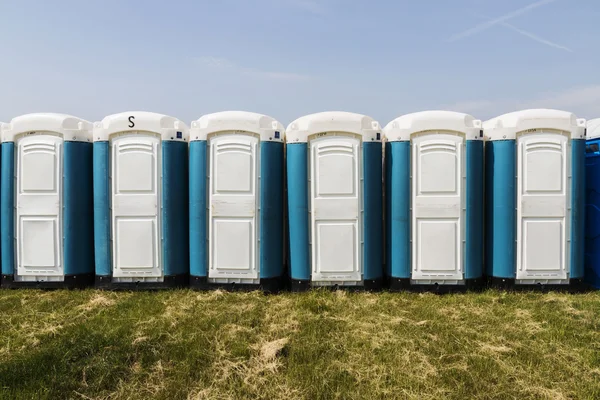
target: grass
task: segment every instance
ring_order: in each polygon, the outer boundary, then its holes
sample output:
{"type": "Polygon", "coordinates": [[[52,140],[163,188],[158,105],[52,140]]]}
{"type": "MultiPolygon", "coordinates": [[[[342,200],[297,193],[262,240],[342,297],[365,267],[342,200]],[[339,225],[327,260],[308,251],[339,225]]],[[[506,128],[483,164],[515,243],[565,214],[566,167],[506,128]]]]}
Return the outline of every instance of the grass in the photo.
{"type": "Polygon", "coordinates": [[[119,293],[93,291],[0,291],[0,398],[15,399],[47,398],[100,399],[221,399],[244,398],[275,399],[362,399],[366,398],[449,399],[600,399],[600,293],[558,294],[490,292],[439,296],[427,294],[358,293],[318,291],[308,293],[267,296],[257,293],[198,292],[186,291],[119,293]]]}

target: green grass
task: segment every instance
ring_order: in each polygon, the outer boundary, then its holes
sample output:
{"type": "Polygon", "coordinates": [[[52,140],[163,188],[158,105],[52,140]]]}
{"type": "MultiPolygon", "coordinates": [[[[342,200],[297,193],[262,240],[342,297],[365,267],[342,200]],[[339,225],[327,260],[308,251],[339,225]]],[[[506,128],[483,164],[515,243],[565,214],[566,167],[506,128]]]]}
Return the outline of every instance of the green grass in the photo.
{"type": "Polygon", "coordinates": [[[445,399],[600,399],[600,293],[578,294],[507,293],[492,291],[479,294],[453,295],[330,292],[326,291],[268,296],[258,293],[194,292],[185,290],[156,293],[117,293],[93,291],[0,291],[0,398],[147,399],[220,399],[243,398],[283,399],[355,399],[374,398],[445,399]]]}

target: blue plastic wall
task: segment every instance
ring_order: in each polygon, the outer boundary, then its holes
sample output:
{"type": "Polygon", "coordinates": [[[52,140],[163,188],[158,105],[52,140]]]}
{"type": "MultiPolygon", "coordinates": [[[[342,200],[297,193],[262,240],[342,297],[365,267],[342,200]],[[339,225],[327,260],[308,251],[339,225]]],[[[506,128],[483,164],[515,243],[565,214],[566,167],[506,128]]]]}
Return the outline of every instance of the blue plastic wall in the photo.
{"type": "MultiPolygon", "coordinates": [[[[164,276],[186,275],[189,271],[188,247],[189,243],[188,214],[188,146],[186,142],[164,141],[161,146],[162,156],[162,211],[161,215],[162,229],[162,247],[164,276]]],[[[110,172],[109,158],[110,146],[108,141],[93,143],[93,167],[94,231],[95,269],[97,276],[112,276],[111,220],[111,208],[110,204],[111,192],[109,176],[110,172]]]]}
{"type": "Polygon", "coordinates": [[[189,274],[189,255],[188,194],[188,142],[162,141],[162,224],[163,238],[162,243],[164,276],[170,276],[189,274]]]}
{"type": "Polygon", "coordinates": [[[600,290],[600,139],[588,140],[585,161],[585,178],[586,182],[585,217],[586,222],[585,227],[585,281],[600,290]]]}
{"type": "MultiPolygon", "coordinates": [[[[0,239],[0,263],[1,263],[2,259],[2,250],[1,252],[2,246],[2,242],[0,239]]],[[[1,145],[0,146],[0,169],[2,164],[1,161],[2,160],[1,153],[2,155],[1,145]]],[[[2,273],[1,264],[0,265],[0,283],[2,279],[1,275],[2,273]]],[[[0,183],[0,205],[1,203],[1,185],[0,183]]],[[[1,209],[1,205],[0,207],[0,220],[2,216],[1,209]]],[[[1,227],[2,225],[0,221],[0,223],[0,235],[1,233],[1,227]]],[[[1,177],[1,171],[0,173],[0,179],[1,177]]]]}
{"type": "MultiPolygon", "coordinates": [[[[486,187],[485,191],[486,237],[486,273],[495,278],[515,279],[516,273],[516,209],[517,183],[516,144],[514,140],[504,140],[502,141],[491,141],[486,144],[485,155],[486,187]]],[[[585,198],[585,140],[573,140],[571,144],[572,152],[571,211],[571,238],[570,279],[583,278],[584,270],[585,198]]]]}
{"type": "Polygon", "coordinates": [[[493,168],[488,168],[487,164],[491,155],[491,142],[488,143],[484,142],[484,276],[491,277],[492,275],[492,270],[491,266],[492,262],[492,242],[487,240],[490,231],[488,230],[492,221],[493,207],[487,205],[489,202],[493,202],[492,190],[493,186],[493,168]]]}
{"type": "Polygon", "coordinates": [[[484,206],[483,199],[483,181],[484,167],[483,162],[484,144],[482,140],[475,141],[467,141],[466,148],[466,237],[465,260],[464,269],[465,279],[477,279],[482,277],[483,273],[483,210],[484,206]]]}
{"type": "Polygon", "coordinates": [[[490,141],[485,144],[485,174],[486,178],[485,195],[486,218],[485,225],[485,239],[486,243],[485,252],[487,275],[497,278],[515,279],[516,273],[516,149],[516,144],[514,140],[504,140],[500,141],[490,141]]]}
{"type": "MultiPolygon", "coordinates": [[[[283,229],[284,205],[283,193],[284,189],[284,144],[276,142],[260,142],[260,202],[260,261],[259,270],[261,279],[282,277],[283,271],[283,247],[285,242],[282,233],[283,229]]],[[[205,278],[208,273],[208,213],[207,204],[208,196],[206,184],[207,172],[207,141],[194,141],[190,143],[189,166],[189,226],[190,272],[191,276],[205,278]]]]}
{"type": "Polygon", "coordinates": [[[363,142],[363,203],[364,207],[363,222],[363,240],[364,244],[363,263],[363,276],[364,280],[373,280],[383,278],[383,249],[382,244],[383,224],[382,215],[383,211],[382,196],[382,142],[363,142]]]}
{"type": "Polygon", "coordinates": [[[572,151],[571,164],[571,242],[570,279],[580,279],[584,277],[585,225],[585,161],[586,141],[583,139],[576,139],[571,141],[571,147],[572,151]]]}
{"type": "MultiPolygon", "coordinates": [[[[309,248],[308,178],[308,145],[304,143],[294,144],[287,144],[288,213],[289,219],[290,262],[291,278],[297,280],[309,281],[311,277],[311,260],[309,248]]],[[[364,208],[363,225],[364,250],[363,257],[363,278],[368,281],[383,278],[383,248],[382,244],[383,228],[382,214],[383,208],[382,189],[382,149],[380,141],[363,143],[363,204],[364,208]]]]}
{"type": "Polygon", "coordinates": [[[308,147],[307,143],[293,143],[287,145],[288,208],[290,252],[289,256],[290,260],[290,275],[293,280],[298,280],[309,281],[311,277],[311,266],[309,244],[308,191],[308,147]]]}
{"type": "Polygon", "coordinates": [[[261,176],[260,181],[261,185],[260,190],[260,279],[281,277],[283,273],[283,247],[285,242],[282,233],[284,212],[283,208],[284,202],[284,144],[279,142],[261,142],[260,166],[261,176]]]}
{"type": "Polygon", "coordinates": [[[93,152],[93,143],[65,141],[64,146],[63,162],[64,168],[63,211],[63,223],[64,241],[63,245],[64,263],[64,275],[94,274],[94,245],[93,172],[92,164],[93,152]]]}
{"type": "Polygon", "coordinates": [[[111,236],[110,194],[111,190],[109,176],[110,171],[109,162],[109,151],[110,147],[108,141],[102,141],[93,143],[93,189],[94,211],[94,240],[95,260],[96,276],[112,276],[112,259],[111,236]]]}
{"type": "MultiPolygon", "coordinates": [[[[409,279],[411,275],[411,229],[410,200],[411,196],[410,179],[411,164],[410,159],[411,154],[409,141],[386,143],[386,232],[388,240],[386,248],[386,253],[390,277],[400,279],[409,279]]],[[[483,162],[483,141],[467,141],[466,150],[466,167],[467,171],[466,188],[466,222],[465,279],[473,279],[480,278],[483,273],[483,162]]]]}
{"type": "MultiPolygon", "coordinates": [[[[93,191],[92,187],[93,177],[91,160],[93,151],[91,143],[66,141],[64,145],[63,162],[63,233],[64,275],[92,274],[94,270],[94,262],[93,191]]],[[[0,198],[0,207],[1,213],[0,224],[2,255],[2,275],[15,275],[15,257],[14,200],[15,196],[14,177],[15,146],[13,142],[2,143],[0,198]]]]}
{"type": "Polygon", "coordinates": [[[387,142],[385,146],[386,194],[385,198],[386,208],[386,236],[387,240],[386,251],[386,259],[389,277],[409,280],[411,274],[411,249],[410,242],[411,238],[410,225],[410,198],[411,194],[410,181],[410,141],[402,142],[387,142]]]}
{"type": "Polygon", "coordinates": [[[1,255],[1,263],[2,275],[14,275],[15,265],[15,257],[14,202],[15,199],[14,184],[15,147],[13,142],[6,142],[1,144],[1,150],[0,187],[0,246],[2,250],[1,255]]]}
{"type": "Polygon", "coordinates": [[[207,141],[191,141],[189,151],[189,222],[190,276],[206,278],[208,271],[208,237],[207,214],[207,145],[207,141]]]}

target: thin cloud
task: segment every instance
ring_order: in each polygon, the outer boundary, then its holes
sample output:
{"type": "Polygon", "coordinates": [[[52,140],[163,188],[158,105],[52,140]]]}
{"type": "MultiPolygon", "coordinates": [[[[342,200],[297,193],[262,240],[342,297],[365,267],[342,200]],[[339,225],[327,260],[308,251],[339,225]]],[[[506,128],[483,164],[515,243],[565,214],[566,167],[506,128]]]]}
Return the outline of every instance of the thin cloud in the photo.
{"type": "Polygon", "coordinates": [[[209,56],[204,56],[200,57],[196,57],[195,60],[198,63],[208,67],[217,68],[234,68],[235,66],[233,63],[226,59],[217,57],[209,56]]]}
{"type": "Polygon", "coordinates": [[[509,112],[526,109],[537,108],[546,108],[563,110],[575,113],[578,117],[595,118],[600,117],[600,112],[597,105],[600,103],[600,84],[590,84],[592,85],[573,87],[565,90],[552,92],[538,93],[535,97],[528,99],[503,98],[490,100],[486,99],[463,101],[437,108],[468,113],[473,115],[478,118],[485,119],[491,118],[509,112]]]}
{"type": "Polygon", "coordinates": [[[575,112],[582,115],[593,114],[594,118],[600,116],[600,111],[597,106],[600,102],[600,84],[582,86],[573,88],[563,91],[546,93],[539,98],[533,101],[522,104],[528,108],[553,108],[562,109],[575,112]]]}
{"type": "Polygon", "coordinates": [[[465,38],[480,32],[488,29],[496,25],[504,22],[516,17],[527,13],[534,9],[556,1],[558,0],[540,0],[514,11],[486,22],[479,24],[474,27],[455,35],[451,36],[447,41],[452,42],[465,38]]]}
{"type": "Polygon", "coordinates": [[[529,32],[525,31],[510,24],[502,21],[501,25],[506,27],[516,32],[533,40],[551,47],[569,52],[574,52],[570,48],[558,44],[542,38],[529,32]]]}
{"type": "MultiPolygon", "coordinates": [[[[530,32],[521,29],[507,22],[501,22],[500,25],[531,39],[535,41],[551,47],[569,52],[573,52],[570,48],[561,45],[550,41],[540,37],[530,32]]],[[[473,15],[479,18],[486,19],[490,20],[490,18],[486,16],[474,13],[473,15]]]]}
{"type": "Polygon", "coordinates": [[[472,101],[464,101],[440,107],[438,108],[445,110],[466,113],[476,113],[479,111],[486,111],[494,106],[494,102],[487,100],[476,100],[472,101]]]}
{"type": "Polygon", "coordinates": [[[250,68],[237,65],[228,59],[210,56],[194,57],[195,62],[196,62],[204,67],[210,68],[253,77],[253,78],[262,79],[284,81],[305,81],[312,80],[312,77],[303,74],[281,71],[272,71],[250,68]]]}
{"type": "Polygon", "coordinates": [[[294,73],[286,72],[281,72],[265,71],[250,69],[244,69],[243,73],[246,75],[253,76],[257,78],[263,78],[271,80],[297,81],[307,81],[312,79],[311,77],[306,75],[294,73]]]}

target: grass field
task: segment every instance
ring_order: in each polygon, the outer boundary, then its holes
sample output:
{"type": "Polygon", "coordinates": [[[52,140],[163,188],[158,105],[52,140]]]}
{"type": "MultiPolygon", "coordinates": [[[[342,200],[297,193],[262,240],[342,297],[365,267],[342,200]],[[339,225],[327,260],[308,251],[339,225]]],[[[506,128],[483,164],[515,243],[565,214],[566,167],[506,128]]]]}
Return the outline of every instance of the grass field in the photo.
{"type": "Polygon", "coordinates": [[[412,398],[417,399],[504,399],[521,398],[560,399],[600,399],[600,293],[571,295],[559,294],[485,292],[478,294],[436,296],[428,294],[356,293],[320,291],[269,296],[258,293],[194,292],[185,290],[156,293],[117,293],[92,291],[47,291],[0,291],[0,398],[149,399],[227,399],[231,398],[306,399],[412,398]]]}

